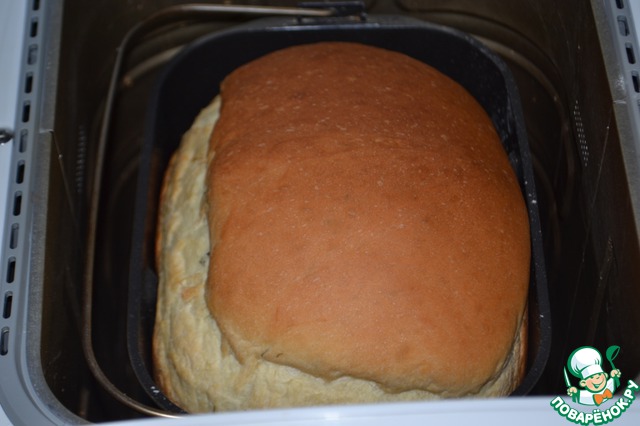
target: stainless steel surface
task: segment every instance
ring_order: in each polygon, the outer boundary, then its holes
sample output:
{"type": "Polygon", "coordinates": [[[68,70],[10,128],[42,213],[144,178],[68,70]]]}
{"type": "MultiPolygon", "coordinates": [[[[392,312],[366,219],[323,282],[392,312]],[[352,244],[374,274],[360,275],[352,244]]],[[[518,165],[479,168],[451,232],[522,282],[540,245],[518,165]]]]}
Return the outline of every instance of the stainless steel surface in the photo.
{"type": "MultiPolygon", "coordinates": [[[[9,166],[13,149],[13,136],[15,132],[14,127],[17,117],[18,94],[20,85],[20,75],[24,29],[26,21],[25,16],[28,4],[24,1],[0,2],[0,224],[5,224],[8,207],[9,166]]],[[[0,225],[0,256],[4,245],[4,226],[0,225]]]]}
{"type": "Polygon", "coordinates": [[[26,22],[25,18],[27,7],[27,1],[0,2],[0,125],[0,129],[12,129],[15,123],[17,108],[17,101],[20,84],[20,75],[24,30],[26,22]]]}

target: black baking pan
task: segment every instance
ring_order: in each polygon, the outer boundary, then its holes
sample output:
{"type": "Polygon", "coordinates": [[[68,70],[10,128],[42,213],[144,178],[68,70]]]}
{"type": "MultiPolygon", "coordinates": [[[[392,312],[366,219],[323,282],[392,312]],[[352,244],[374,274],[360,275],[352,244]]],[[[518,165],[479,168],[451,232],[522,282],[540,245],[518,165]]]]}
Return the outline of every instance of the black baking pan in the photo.
{"type": "Polygon", "coordinates": [[[187,47],[169,63],[160,78],[149,105],[139,171],[130,269],[128,327],[129,352],[134,371],[149,395],[160,407],[170,411],[179,411],[153,383],[150,356],[150,341],[154,323],[156,290],[157,282],[153,257],[157,208],[162,177],[170,157],[179,144],[182,135],[191,125],[198,112],[209,103],[218,92],[220,82],[237,67],[269,52],[292,45],[324,41],[348,41],[364,43],[402,52],[433,66],[465,87],[479,102],[491,117],[518,178],[528,209],[531,232],[532,255],[529,306],[529,354],[526,378],[512,395],[527,395],[534,388],[544,369],[550,349],[551,329],[543,248],[532,164],[517,88],[508,68],[498,57],[470,35],[448,28],[409,18],[393,16],[370,16],[364,21],[315,20],[305,21],[287,18],[269,18],[261,19],[201,38],[187,47]]]}

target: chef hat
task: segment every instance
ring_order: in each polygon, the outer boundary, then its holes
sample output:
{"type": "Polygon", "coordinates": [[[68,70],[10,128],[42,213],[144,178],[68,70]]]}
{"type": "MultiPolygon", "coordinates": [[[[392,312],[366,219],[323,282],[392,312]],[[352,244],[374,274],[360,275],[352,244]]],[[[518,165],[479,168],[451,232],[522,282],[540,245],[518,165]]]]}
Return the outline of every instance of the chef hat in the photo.
{"type": "Polygon", "coordinates": [[[569,356],[568,366],[572,374],[578,378],[585,379],[595,374],[604,372],[601,366],[602,362],[602,355],[594,348],[585,346],[577,349],[569,356]]]}

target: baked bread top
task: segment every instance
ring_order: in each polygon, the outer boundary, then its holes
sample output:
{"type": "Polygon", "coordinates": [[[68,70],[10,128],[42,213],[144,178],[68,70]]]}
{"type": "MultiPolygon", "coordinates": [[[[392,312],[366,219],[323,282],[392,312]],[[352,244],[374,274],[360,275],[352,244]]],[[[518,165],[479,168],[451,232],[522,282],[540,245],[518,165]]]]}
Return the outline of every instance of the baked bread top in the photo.
{"type": "Polygon", "coordinates": [[[337,42],[305,45],[277,51],[237,69],[221,84],[222,110],[211,138],[207,174],[211,252],[206,293],[207,306],[222,331],[223,340],[241,362],[258,357],[327,379],[347,376],[374,381],[392,393],[416,388],[448,396],[473,393],[500,374],[519,332],[526,306],[530,261],[529,227],[525,204],[515,176],[488,115],[462,87],[434,69],[403,54],[358,44],[337,42]]]}

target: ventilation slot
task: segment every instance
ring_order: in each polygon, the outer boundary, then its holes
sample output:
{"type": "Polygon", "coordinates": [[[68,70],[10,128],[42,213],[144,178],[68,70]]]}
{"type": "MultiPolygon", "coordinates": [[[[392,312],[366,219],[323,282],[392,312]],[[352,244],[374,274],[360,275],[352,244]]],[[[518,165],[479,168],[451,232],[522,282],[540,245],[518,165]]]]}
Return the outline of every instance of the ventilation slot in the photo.
{"type": "Polygon", "coordinates": [[[618,25],[618,29],[621,36],[625,37],[629,35],[629,26],[626,17],[620,15],[617,19],[618,25]]]}
{"type": "Polygon", "coordinates": [[[0,333],[0,356],[4,356],[7,355],[9,348],[9,329],[10,328],[4,327],[0,333]]]}
{"type": "Polygon", "coordinates": [[[10,237],[10,241],[9,245],[10,249],[14,249],[17,248],[18,243],[19,229],[19,225],[17,224],[13,224],[11,228],[10,237]]]}
{"type": "Polygon", "coordinates": [[[19,144],[19,150],[20,154],[25,152],[27,148],[28,132],[27,130],[22,130],[20,135],[19,144]]]}
{"type": "Polygon", "coordinates": [[[31,22],[30,31],[30,37],[36,37],[38,32],[38,23],[37,19],[33,19],[31,22]]]}
{"type": "Polygon", "coordinates": [[[20,191],[16,192],[14,196],[13,209],[13,215],[15,216],[19,216],[21,211],[22,203],[22,194],[20,191]]]}
{"type": "Polygon", "coordinates": [[[32,73],[28,73],[26,76],[25,81],[25,86],[24,91],[26,94],[30,94],[32,92],[33,86],[33,75],[32,73]]]}
{"type": "Polygon", "coordinates": [[[25,123],[29,121],[31,108],[30,102],[26,101],[25,103],[24,101],[22,112],[22,122],[25,123]]]}
{"type": "Polygon", "coordinates": [[[635,64],[636,61],[633,46],[631,43],[626,43],[625,46],[626,53],[627,55],[627,59],[630,65],[631,64],[635,64]]]}
{"type": "Polygon", "coordinates": [[[10,318],[11,314],[12,306],[13,296],[11,292],[7,292],[5,295],[3,309],[3,318],[6,319],[10,318]]]}
{"type": "Polygon", "coordinates": [[[29,46],[27,56],[27,64],[29,65],[33,65],[37,62],[38,46],[34,44],[29,46]]]}
{"type": "Polygon", "coordinates": [[[25,168],[25,163],[22,159],[18,164],[16,174],[16,184],[20,184],[24,182],[25,168]]]}
{"type": "Polygon", "coordinates": [[[634,90],[636,93],[640,93],[640,77],[637,71],[632,71],[631,75],[632,79],[633,86],[634,90]]]}
{"type": "Polygon", "coordinates": [[[16,265],[16,261],[15,257],[12,257],[8,259],[7,270],[6,282],[10,284],[14,282],[15,278],[16,265]]]}

